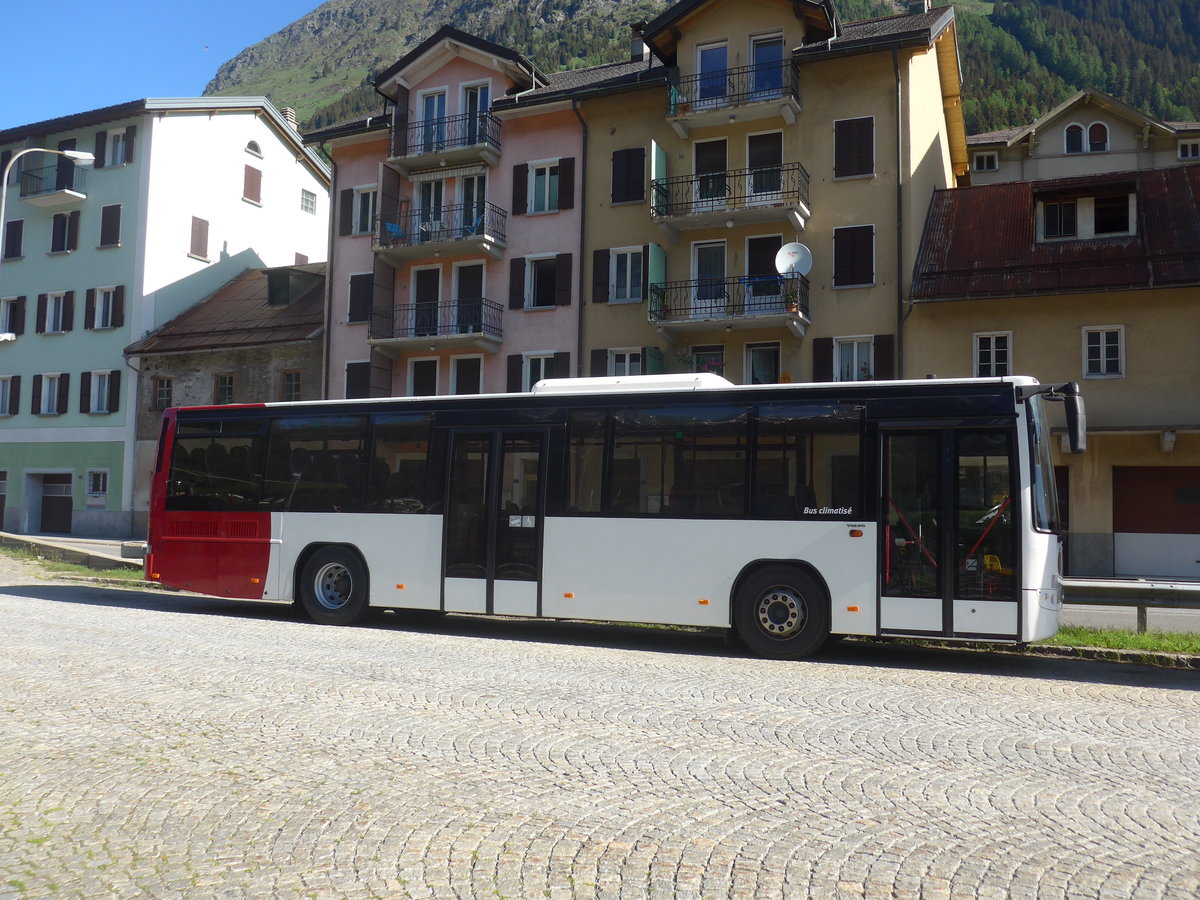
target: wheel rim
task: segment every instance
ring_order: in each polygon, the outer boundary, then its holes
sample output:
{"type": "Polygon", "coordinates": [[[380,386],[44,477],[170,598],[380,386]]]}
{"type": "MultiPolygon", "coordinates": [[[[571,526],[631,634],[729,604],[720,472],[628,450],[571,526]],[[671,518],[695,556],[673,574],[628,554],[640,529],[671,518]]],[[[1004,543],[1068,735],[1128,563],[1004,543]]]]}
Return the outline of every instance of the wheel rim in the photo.
{"type": "Polygon", "coordinates": [[[316,574],[314,581],[314,593],[317,601],[324,609],[335,610],[340,609],[348,603],[353,592],[353,579],[348,569],[340,563],[330,563],[323,566],[316,574]]]}
{"type": "Polygon", "coordinates": [[[794,590],[784,587],[773,587],[764,592],[760,597],[756,609],[756,621],[762,633],[770,637],[783,640],[793,637],[803,629],[807,617],[805,602],[802,596],[794,590]]]}

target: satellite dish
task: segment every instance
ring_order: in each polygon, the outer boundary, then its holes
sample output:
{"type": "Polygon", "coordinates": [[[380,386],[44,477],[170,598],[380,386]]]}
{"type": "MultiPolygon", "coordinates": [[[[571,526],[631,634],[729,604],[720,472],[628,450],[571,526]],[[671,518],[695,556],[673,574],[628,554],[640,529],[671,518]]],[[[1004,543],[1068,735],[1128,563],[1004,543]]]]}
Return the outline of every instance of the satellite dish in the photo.
{"type": "Polygon", "coordinates": [[[775,267],[780,275],[797,275],[805,276],[811,271],[813,260],[812,252],[802,243],[792,242],[781,247],[775,258],[775,267]]]}

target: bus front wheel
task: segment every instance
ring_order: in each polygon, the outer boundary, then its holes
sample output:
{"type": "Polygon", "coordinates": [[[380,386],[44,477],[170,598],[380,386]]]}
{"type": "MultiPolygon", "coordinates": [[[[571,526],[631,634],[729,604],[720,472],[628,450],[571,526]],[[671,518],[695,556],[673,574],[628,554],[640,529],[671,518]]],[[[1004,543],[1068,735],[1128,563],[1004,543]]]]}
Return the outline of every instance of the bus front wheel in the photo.
{"type": "Polygon", "coordinates": [[[830,615],[829,603],[821,586],[814,578],[798,569],[787,566],[770,566],[753,573],[740,585],[736,593],[734,611],[734,627],[744,644],[756,655],[773,659],[796,659],[809,655],[820,648],[829,635],[830,615]]]}
{"type": "Polygon", "coordinates": [[[316,551],[303,566],[300,582],[300,599],[305,612],[318,624],[349,625],[361,621],[368,612],[368,582],[366,570],[358,556],[347,548],[330,546],[316,551]]]}

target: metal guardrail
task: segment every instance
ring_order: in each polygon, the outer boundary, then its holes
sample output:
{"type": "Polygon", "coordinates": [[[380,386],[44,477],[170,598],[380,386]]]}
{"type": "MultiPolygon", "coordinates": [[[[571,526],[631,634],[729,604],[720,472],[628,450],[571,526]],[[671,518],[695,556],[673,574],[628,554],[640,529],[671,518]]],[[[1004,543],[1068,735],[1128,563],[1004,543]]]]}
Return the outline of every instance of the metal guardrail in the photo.
{"type": "Polygon", "coordinates": [[[798,94],[796,71],[789,57],[778,62],[705,72],[681,78],[668,86],[667,116],[684,116],[694,113],[763,101],[780,100],[786,97],[796,98],[798,94]]]}
{"type": "Polygon", "coordinates": [[[1137,608],[1137,633],[1145,633],[1147,625],[1147,609],[1152,608],[1175,609],[1200,609],[1200,582],[1186,582],[1149,579],[1099,578],[1081,578],[1067,577],[1063,579],[1064,604],[1078,605],[1137,608]]]}
{"type": "Polygon", "coordinates": [[[393,339],[443,337],[476,334],[488,335],[497,339],[502,338],[502,322],[503,308],[499,303],[483,298],[437,303],[400,304],[393,308],[374,311],[369,328],[369,337],[373,339],[393,339]]]}
{"type": "Polygon", "coordinates": [[[484,204],[459,204],[409,212],[390,221],[381,215],[376,217],[375,249],[417,246],[423,244],[442,243],[487,237],[501,243],[505,242],[505,231],[507,212],[494,204],[488,202],[484,204]]]}
{"type": "Polygon", "coordinates": [[[650,285],[649,321],[658,323],[681,322],[692,320],[743,318],[765,315],[792,313],[807,316],[809,311],[809,281],[803,276],[743,276],[670,282],[650,285]]]}
{"type": "Polygon", "coordinates": [[[500,120],[489,112],[482,112],[411,122],[406,128],[393,130],[392,157],[412,157],[481,145],[487,145],[496,151],[500,150],[500,120]]]}
{"type": "Polygon", "coordinates": [[[652,215],[656,217],[690,215],[709,213],[722,214],[733,211],[782,204],[809,206],[809,174],[799,162],[780,165],[656,179],[652,183],[652,215]]]}
{"type": "Polygon", "coordinates": [[[72,163],[68,166],[55,164],[25,171],[20,174],[20,194],[21,198],[65,190],[86,193],[86,170],[72,163]]]}

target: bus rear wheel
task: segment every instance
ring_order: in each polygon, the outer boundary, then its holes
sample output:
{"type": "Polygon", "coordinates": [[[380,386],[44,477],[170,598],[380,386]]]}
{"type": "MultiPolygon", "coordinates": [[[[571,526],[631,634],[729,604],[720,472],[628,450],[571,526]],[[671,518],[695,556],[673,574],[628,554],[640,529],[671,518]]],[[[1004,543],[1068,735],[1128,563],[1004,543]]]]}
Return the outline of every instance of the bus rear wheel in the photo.
{"type": "Polygon", "coordinates": [[[319,624],[348,625],[361,621],[369,611],[368,600],[369,595],[367,572],[358,556],[347,548],[330,546],[322,548],[309,557],[302,569],[299,590],[301,604],[309,617],[319,624]]]}
{"type": "Polygon", "coordinates": [[[734,628],[745,645],[756,655],[773,659],[798,659],[819,650],[829,635],[830,621],[829,602],[821,585],[811,576],[795,568],[787,566],[770,566],[753,573],[738,587],[734,603],[734,628]]]}

